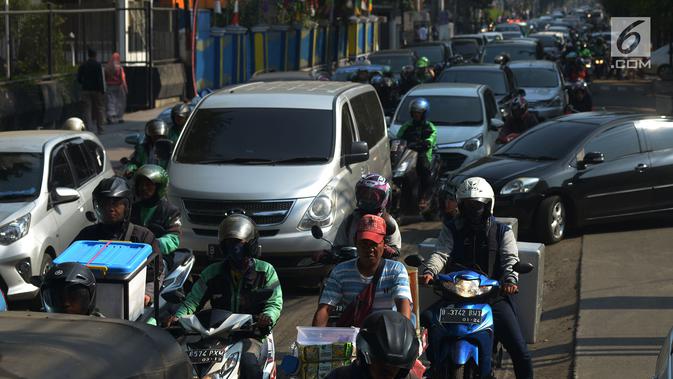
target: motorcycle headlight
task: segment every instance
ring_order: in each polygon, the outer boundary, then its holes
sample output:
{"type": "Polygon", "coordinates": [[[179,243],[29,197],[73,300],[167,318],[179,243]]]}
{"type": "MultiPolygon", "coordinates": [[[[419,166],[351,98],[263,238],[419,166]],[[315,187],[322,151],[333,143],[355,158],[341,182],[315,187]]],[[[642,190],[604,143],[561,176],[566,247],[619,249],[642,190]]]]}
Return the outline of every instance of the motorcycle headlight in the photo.
{"type": "Polygon", "coordinates": [[[335,187],[333,183],[329,183],[313,201],[305,213],[298,227],[299,230],[310,230],[313,225],[317,225],[322,227],[331,225],[333,223],[335,210],[336,198],[335,187]]]}
{"type": "Polygon", "coordinates": [[[451,292],[455,293],[457,295],[464,298],[470,298],[483,295],[491,291],[493,287],[491,286],[480,286],[478,280],[471,280],[460,279],[456,283],[448,282],[443,283],[444,288],[451,292]]]}
{"type": "Polygon", "coordinates": [[[411,163],[411,156],[408,156],[408,158],[404,159],[398,166],[393,173],[393,177],[399,177],[404,176],[404,175],[408,168],[411,163]]]}
{"type": "Polygon", "coordinates": [[[463,146],[464,149],[470,151],[475,151],[480,147],[482,146],[483,142],[483,135],[480,134],[480,135],[471,139],[467,140],[463,146]]]}
{"type": "Polygon", "coordinates": [[[586,63],[585,66],[587,68],[591,68],[591,63],[586,63]]]}
{"type": "Polygon", "coordinates": [[[501,189],[500,194],[505,195],[523,193],[529,192],[539,182],[539,178],[535,178],[521,177],[522,178],[517,178],[509,182],[501,189]]]}
{"type": "Polygon", "coordinates": [[[31,217],[30,213],[27,214],[8,223],[0,227],[0,244],[5,245],[9,245],[15,242],[23,237],[28,233],[30,224],[31,217]]]}
{"type": "Polygon", "coordinates": [[[553,107],[561,106],[561,98],[558,96],[548,102],[546,106],[553,107]]]}

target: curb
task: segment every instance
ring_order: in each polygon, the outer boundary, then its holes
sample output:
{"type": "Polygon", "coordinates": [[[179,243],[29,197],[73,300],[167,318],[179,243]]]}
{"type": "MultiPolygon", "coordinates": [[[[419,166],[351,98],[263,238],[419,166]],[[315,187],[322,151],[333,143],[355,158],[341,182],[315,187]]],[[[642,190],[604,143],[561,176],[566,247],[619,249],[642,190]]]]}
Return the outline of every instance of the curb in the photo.
{"type": "Polygon", "coordinates": [[[578,346],[577,345],[578,333],[580,325],[581,296],[582,280],[582,270],[584,254],[584,240],[585,238],[583,234],[581,238],[581,243],[579,264],[577,276],[577,299],[578,297],[576,313],[574,333],[573,340],[573,350],[571,368],[572,378],[579,379],[577,368],[577,350],[578,346]]]}

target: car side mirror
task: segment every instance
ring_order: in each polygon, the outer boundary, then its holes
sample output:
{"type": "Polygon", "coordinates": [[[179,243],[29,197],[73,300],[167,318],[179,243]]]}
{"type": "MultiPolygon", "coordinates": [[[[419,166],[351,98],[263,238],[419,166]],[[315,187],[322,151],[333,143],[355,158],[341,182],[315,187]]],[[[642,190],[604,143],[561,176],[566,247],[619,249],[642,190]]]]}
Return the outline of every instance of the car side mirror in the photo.
{"type": "Polygon", "coordinates": [[[367,142],[361,141],[353,141],[351,147],[351,153],[345,156],[344,155],[345,164],[348,165],[361,162],[367,161],[369,158],[369,148],[367,142]]]}
{"type": "Polygon", "coordinates": [[[423,260],[419,255],[415,254],[411,255],[409,255],[404,259],[404,263],[408,266],[413,267],[419,267],[423,264],[423,260]]]}
{"type": "Polygon", "coordinates": [[[139,134],[135,133],[137,134],[130,135],[125,138],[125,143],[126,143],[133,146],[137,145],[141,142],[141,138],[139,134]]]}
{"type": "Polygon", "coordinates": [[[584,158],[581,162],[584,167],[591,165],[603,163],[605,160],[604,154],[600,152],[590,152],[585,154],[584,158]]]}
{"type": "Polygon", "coordinates": [[[490,124],[489,126],[491,130],[497,131],[501,129],[504,125],[504,122],[500,119],[496,118],[492,118],[491,120],[490,118],[490,124]]]}
{"type": "Polygon", "coordinates": [[[76,201],[81,197],[78,191],[74,189],[65,187],[56,187],[52,192],[51,197],[52,205],[57,205],[61,204],[70,203],[76,201]]]}

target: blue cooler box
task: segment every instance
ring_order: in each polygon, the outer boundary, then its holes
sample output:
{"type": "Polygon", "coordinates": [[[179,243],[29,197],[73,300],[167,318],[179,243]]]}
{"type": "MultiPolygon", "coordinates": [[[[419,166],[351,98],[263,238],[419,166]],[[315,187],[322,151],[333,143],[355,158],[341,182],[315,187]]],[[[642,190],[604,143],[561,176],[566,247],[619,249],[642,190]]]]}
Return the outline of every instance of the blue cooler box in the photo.
{"type": "Polygon", "coordinates": [[[133,321],[137,320],[143,313],[144,304],[145,282],[146,284],[148,258],[153,252],[152,246],[148,244],[110,241],[76,241],[55,259],[53,263],[75,262],[85,265],[91,269],[97,280],[96,306],[101,313],[107,317],[114,318],[121,318],[133,321]]]}

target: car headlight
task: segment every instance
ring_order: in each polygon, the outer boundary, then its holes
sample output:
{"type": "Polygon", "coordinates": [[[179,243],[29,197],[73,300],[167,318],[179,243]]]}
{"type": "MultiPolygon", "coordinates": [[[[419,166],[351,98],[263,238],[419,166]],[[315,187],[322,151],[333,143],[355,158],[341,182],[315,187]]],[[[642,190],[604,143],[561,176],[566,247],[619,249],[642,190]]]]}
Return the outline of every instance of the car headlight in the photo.
{"type": "Polygon", "coordinates": [[[317,225],[322,227],[331,225],[334,220],[336,197],[335,187],[334,183],[330,182],[313,201],[305,213],[298,227],[299,230],[310,230],[312,226],[317,225]]]}
{"type": "Polygon", "coordinates": [[[480,134],[480,135],[471,139],[467,140],[463,146],[464,149],[470,151],[474,151],[481,147],[483,143],[483,135],[480,134]]]}
{"type": "Polygon", "coordinates": [[[521,177],[510,181],[501,189],[500,194],[505,195],[521,193],[526,193],[530,191],[539,182],[539,178],[535,178],[521,177]]]}
{"type": "Polygon", "coordinates": [[[553,107],[561,106],[561,100],[560,96],[558,96],[548,102],[546,106],[553,107]]]}
{"type": "Polygon", "coordinates": [[[480,286],[478,280],[471,280],[460,279],[456,283],[448,282],[444,282],[442,283],[445,289],[456,294],[457,295],[464,298],[470,298],[483,295],[491,291],[493,287],[491,286],[480,286]]]}
{"type": "Polygon", "coordinates": [[[30,224],[31,217],[30,213],[27,214],[4,225],[0,227],[0,244],[5,245],[9,245],[25,236],[28,233],[30,224]]]}

